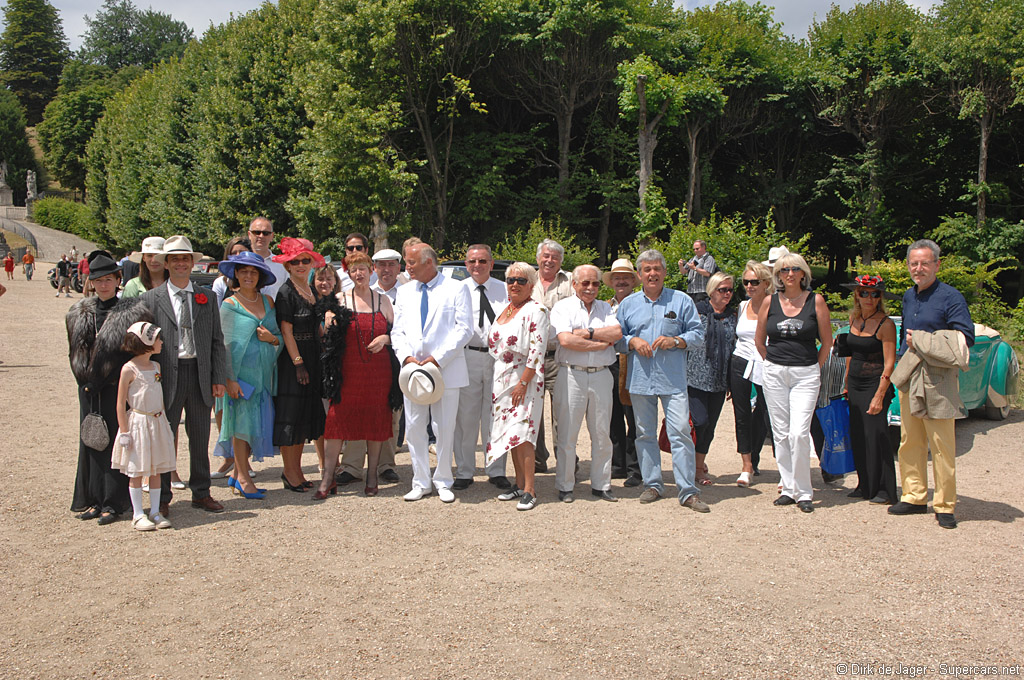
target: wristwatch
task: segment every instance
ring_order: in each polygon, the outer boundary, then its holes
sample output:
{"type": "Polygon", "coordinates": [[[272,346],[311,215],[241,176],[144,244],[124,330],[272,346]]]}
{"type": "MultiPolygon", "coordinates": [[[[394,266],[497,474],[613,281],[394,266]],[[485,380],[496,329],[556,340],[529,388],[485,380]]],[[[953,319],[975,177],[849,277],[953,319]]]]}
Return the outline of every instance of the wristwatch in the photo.
{"type": "Polygon", "coordinates": [[[589,336],[588,340],[589,339],[591,339],[592,340],[594,336],[594,329],[592,328],[588,328],[589,336]]]}

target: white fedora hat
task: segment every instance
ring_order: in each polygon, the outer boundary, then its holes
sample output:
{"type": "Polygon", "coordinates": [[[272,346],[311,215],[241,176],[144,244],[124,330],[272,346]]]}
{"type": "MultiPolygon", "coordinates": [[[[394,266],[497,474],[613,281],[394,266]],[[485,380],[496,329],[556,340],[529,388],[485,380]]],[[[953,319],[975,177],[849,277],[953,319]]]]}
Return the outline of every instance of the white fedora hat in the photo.
{"type": "Polygon", "coordinates": [[[136,263],[141,263],[144,254],[162,254],[165,241],[164,237],[156,236],[151,236],[144,239],[142,243],[142,251],[133,251],[129,257],[129,260],[136,263]]]}
{"type": "Polygon", "coordinates": [[[191,242],[186,236],[180,235],[175,235],[166,239],[164,243],[163,249],[159,256],[159,260],[165,260],[167,255],[176,254],[188,254],[192,256],[194,262],[203,257],[202,253],[193,250],[191,242]]]}
{"type": "Polygon", "coordinates": [[[440,400],[444,392],[444,382],[439,368],[433,363],[418,365],[414,363],[408,363],[403,367],[399,376],[399,386],[406,397],[412,402],[422,405],[430,405],[440,400]]]}
{"type": "Polygon", "coordinates": [[[771,247],[769,251],[768,259],[761,263],[770,267],[774,265],[775,261],[786,255],[790,254],[790,252],[786,246],[771,247]]]}

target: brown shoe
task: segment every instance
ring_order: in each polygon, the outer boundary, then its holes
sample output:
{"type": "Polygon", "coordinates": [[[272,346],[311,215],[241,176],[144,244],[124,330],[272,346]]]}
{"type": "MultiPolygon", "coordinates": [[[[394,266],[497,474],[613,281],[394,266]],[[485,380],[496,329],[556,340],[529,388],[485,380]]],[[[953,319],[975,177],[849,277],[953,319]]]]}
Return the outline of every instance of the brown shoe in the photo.
{"type": "Polygon", "coordinates": [[[192,507],[202,509],[208,511],[208,512],[219,513],[224,511],[224,506],[210,496],[202,498],[193,498],[191,503],[192,507]]]}
{"type": "Polygon", "coordinates": [[[639,498],[639,503],[650,503],[656,501],[660,498],[660,495],[656,488],[652,487],[647,487],[641,494],[639,498]]]}
{"type": "Polygon", "coordinates": [[[161,503],[159,507],[159,514],[165,518],[169,516],[169,503],[161,503]]]}

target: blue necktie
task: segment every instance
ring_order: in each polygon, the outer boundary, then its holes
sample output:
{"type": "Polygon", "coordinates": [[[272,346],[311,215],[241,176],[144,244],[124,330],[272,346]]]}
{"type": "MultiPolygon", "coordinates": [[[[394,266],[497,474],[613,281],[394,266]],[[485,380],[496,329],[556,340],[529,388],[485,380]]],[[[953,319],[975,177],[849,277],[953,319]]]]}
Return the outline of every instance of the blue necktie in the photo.
{"type": "Polygon", "coordinates": [[[421,283],[421,304],[420,308],[421,316],[421,329],[422,331],[425,327],[428,314],[428,289],[426,283],[421,283]]]}

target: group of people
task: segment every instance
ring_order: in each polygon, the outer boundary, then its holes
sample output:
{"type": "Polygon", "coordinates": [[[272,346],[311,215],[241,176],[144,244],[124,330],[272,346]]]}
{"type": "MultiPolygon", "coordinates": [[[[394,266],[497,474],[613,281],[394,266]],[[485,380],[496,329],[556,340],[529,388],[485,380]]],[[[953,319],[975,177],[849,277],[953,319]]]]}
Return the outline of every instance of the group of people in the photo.
{"type": "MultiPolygon", "coordinates": [[[[35,270],[35,256],[31,251],[26,249],[25,253],[22,255],[21,260],[23,268],[23,272],[27,280],[31,281],[35,270]]],[[[14,280],[14,273],[16,265],[16,261],[12,252],[8,251],[5,257],[3,258],[4,268],[7,280],[14,280]]]]}
{"type": "MultiPolygon", "coordinates": [[[[937,449],[935,510],[942,526],[955,526],[952,423],[937,425],[952,397],[922,413],[940,345],[967,348],[974,337],[963,296],[935,279],[940,253],[933,242],[919,241],[907,253],[915,287],[905,293],[902,343],[883,306],[884,282],[877,277],[857,277],[845,360],[835,356],[829,310],[811,286],[811,270],[802,256],[774,247],[767,262],[747,261],[741,280],[747,298],[735,306],[735,279],[718,269],[704,242],[694,243],[694,259],[678,262],[690,293],[666,287],[667,262],[657,249],[615,261],[607,273],[590,264],[563,271],[564,248],[549,238],[538,244],[536,265],[516,261],[496,280],[491,249],[482,243],[467,247],[464,281],[442,274],[435,250],[418,239],[372,254],[364,234],[348,234],[340,269],[303,238],[283,238],[273,253],[273,224],[257,217],[244,236],[229,241],[213,288],[198,287],[189,278],[198,254],[184,235],[143,241],[139,271],[117,296],[122,267],[102,250],[88,256],[96,296],[73,305],[67,318],[72,368],[78,381],[83,430],[73,510],[106,525],[130,508],[136,530],[169,527],[176,436],[183,411],[189,440],[191,505],[214,513],[224,509],[210,494],[211,478],[225,477],[236,494],[262,500],[268,491],[255,485],[251,463],[281,453],[283,488],[325,501],[342,485],[362,481],[365,496],[375,496],[381,482],[399,482],[394,456],[402,437],[408,443],[412,475],[406,502],[435,494],[447,504],[476,481],[478,446],[497,497],[526,512],[538,504],[535,475],[546,471],[553,448],[558,501],[574,502],[578,475],[577,437],[586,419],[590,442],[590,493],[597,499],[616,503],[610,480],[643,487],[639,501],[648,504],[666,495],[660,450],[670,452],[678,502],[695,512],[710,512],[700,488],[714,483],[706,461],[724,403],[732,397],[741,488],[755,484],[763,444],[770,433],[781,479],[776,505],[814,511],[810,464],[822,376],[830,362],[841,361],[848,389],[858,484],[851,495],[890,505],[891,514],[920,513],[926,506],[927,446],[937,449]],[[907,390],[901,458],[903,495],[900,499],[884,418],[895,385],[907,390]],[[312,441],[319,455],[320,484],[306,480],[301,463],[302,448],[312,441]],[[217,411],[219,469],[210,472],[210,410],[217,411]],[[96,417],[107,423],[110,441],[86,439],[85,421],[96,417]],[[893,373],[898,347],[916,357],[905,381],[893,373]],[[545,398],[550,397],[551,449],[544,434],[545,398]],[[143,512],[143,479],[149,478],[150,513],[143,512]],[[597,299],[603,282],[614,294],[610,300],[597,299]]],[[[956,381],[954,364],[942,377],[956,381]]]]}

